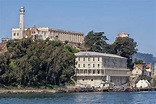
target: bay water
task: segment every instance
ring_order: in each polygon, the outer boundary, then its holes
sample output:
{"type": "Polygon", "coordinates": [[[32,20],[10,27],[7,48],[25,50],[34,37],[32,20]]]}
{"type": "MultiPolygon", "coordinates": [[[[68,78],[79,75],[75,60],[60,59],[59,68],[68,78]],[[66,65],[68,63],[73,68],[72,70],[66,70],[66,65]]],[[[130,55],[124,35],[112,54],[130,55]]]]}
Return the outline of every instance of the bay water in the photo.
{"type": "Polygon", "coordinates": [[[49,93],[37,94],[0,94],[0,104],[156,104],[156,91],[146,91],[144,92],[97,92],[79,93],[61,93],[53,94],[49,93]]]}

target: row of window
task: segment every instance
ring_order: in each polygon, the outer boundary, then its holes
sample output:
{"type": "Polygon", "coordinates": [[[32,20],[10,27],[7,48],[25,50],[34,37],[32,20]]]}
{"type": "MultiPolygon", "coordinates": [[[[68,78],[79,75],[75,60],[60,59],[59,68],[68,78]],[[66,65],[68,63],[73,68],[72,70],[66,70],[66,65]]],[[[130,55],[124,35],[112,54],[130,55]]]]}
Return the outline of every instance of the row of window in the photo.
{"type": "MultiPolygon", "coordinates": [[[[63,32],[53,31],[53,33],[63,34],[72,35],[78,36],[82,36],[82,34],[76,34],[72,33],[68,32],[70,33],[66,32],[63,32]]],[[[51,31],[50,34],[52,34],[51,31]]]]}
{"type": "MultiPolygon", "coordinates": [[[[103,67],[112,68],[127,68],[126,64],[112,64],[108,63],[103,65],[105,66],[103,67]]],[[[78,64],[79,65],[76,67],[81,68],[83,67],[84,68],[96,68],[94,67],[99,68],[102,66],[99,64],[78,64]]]]}
{"type": "MultiPolygon", "coordinates": [[[[84,81],[84,79],[81,80],[84,81]]],[[[93,81],[93,79],[90,80],[93,81]]]]}
{"type": "Polygon", "coordinates": [[[19,33],[15,33],[12,35],[17,36],[15,35],[19,36],[19,33]]]}
{"type": "MultiPolygon", "coordinates": [[[[91,61],[91,58],[89,57],[83,57],[83,61],[88,61],[86,60],[91,61]]],[[[92,61],[95,61],[95,57],[92,57],[92,61]]],[[[101,58],[97,57],[97,61],[100,61],[100,59],[101,58]]],[[[82,57],[78,57],[78,61],[80,61],[80,58],[82,57]]]]}
{"type": "Polygon", "coordinates": [[[34,30],[33,32],[32,30],[32,34],[35,34],[34,30]]]}
{"type": "MultiPolygon", "coordinates": [[[[88,66],[85,65],[87,64],[83,64],[83,67],[94,67],[93,68],[95,67],[95,64],[91,64],[93,65],[91,66],[89,63],[88,66]]],[[[81,64],[78,64],[78,68],[82,67],[81,66],[81,64]]],[[[100,64],[97,64],[97,67],[100,67],[100,64]]]]}
{"type": "Polygon", "coordinates": [[[42,39],[42,35],[34,35],[34,39],[42,39]]]}
{"type": "Polygon", "coordinates": [[[86,70],[80,69],[81,70],[77,69],[76,72],[78,74],[104,74],[104,70],[92,70],[90,69],[88,70],[84,69],[86,70]]]}

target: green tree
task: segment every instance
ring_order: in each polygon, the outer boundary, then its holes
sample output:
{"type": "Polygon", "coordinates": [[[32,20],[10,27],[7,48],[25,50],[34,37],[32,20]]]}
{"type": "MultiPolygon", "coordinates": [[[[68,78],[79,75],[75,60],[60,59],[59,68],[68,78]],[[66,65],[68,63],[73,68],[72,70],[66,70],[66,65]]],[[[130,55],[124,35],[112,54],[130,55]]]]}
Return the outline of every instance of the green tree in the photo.
{"type": "Polygon", "coordinates": [[[134,64],[143,64],[143,60],[139,60],[141,59],[137,60],[135,57],[134,62],[134,64]]]}
{"type": "Polygon", "coordinates": [[[126,37],[121,38],[123,37],[117,37],[114,43],[113,44],[115,52],[115,54],[119,55],[123,57],[126,57],[127,59],[127,61],[128,65],[127,63],[128,68],[132,69],[133,67],[132,59],[132,55],[137,52],[136,45],[137,47],[137,44],[132,38],[126,37]]]}
{"type": "Polygon", "coordinates": [[[102,35],[105,33],[103,32],[96,32],[90,31],[85,38],[85,45],[88,49],[90,51],[103,52],[104,50],[104,46],[107,45],[106,40],[108,40],[106,36],[102,35]]]}
{"type": "Polygon", "coordinates": [[[63,84],[69,81],[70,81],[70,77],[74,74],[75,57],[74,53],[79,51],[78,50],[60,42],[61,41],[50,41],[49,39],[43,40],[34,40],[34,41],[30,38],[26,39],[16,40],[12,40],[7,43],[7,47],[8,51],[3,56],[3,53],[0,57],[0,84],[5,85],[23,86],[32,87],[45,86],[50,84],[54,85],[58,85],[63,84]]]}

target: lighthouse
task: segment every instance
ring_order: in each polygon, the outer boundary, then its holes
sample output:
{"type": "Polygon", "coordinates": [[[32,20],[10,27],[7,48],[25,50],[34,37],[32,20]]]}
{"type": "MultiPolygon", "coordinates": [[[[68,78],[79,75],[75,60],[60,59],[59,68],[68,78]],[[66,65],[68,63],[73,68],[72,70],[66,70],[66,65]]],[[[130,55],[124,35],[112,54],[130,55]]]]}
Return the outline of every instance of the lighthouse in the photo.
{"type": "Polygon", "coordinates": [[[25,27],[24,20],[25,12],[25,8],[22,6],[19,11],[20,11],[20,18],[19,29],[20,27],[19,39],[25,38],[24,37],[24,33],[25,27]]]}

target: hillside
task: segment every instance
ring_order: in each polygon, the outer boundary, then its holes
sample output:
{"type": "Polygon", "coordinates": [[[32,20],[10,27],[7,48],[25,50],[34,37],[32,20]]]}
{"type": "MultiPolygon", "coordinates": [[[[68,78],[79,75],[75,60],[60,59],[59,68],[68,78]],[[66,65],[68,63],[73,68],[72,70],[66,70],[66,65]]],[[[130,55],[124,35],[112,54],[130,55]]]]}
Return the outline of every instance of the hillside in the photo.
{"type": "Polygon", "coordinates": [[[4,53],[4,51],[8,51],[4,54],[1,54],[0,57],[0,85],[8,86],[27,86],[25,87],[49,86],[49,84],[55,85],[59,85],[64,84],[70,81],[70,78],[74,73],[75,57],[74,52],[75,54],[78,50],[58,41],[42,40],[33,40],[29,38],[25,39],[17,40],[11,40],[6,43],[1,43],[1,53],[4,53]]]}
{"type": "Polygon", "coordinates": [[[133,55],[133,59],[136,59],[134,58],[142,60],[147,63],[152,63],[156,62],[156,57],[155,57],[151,54],[145,53],[141,53],[139,52],[133,55]]]}

